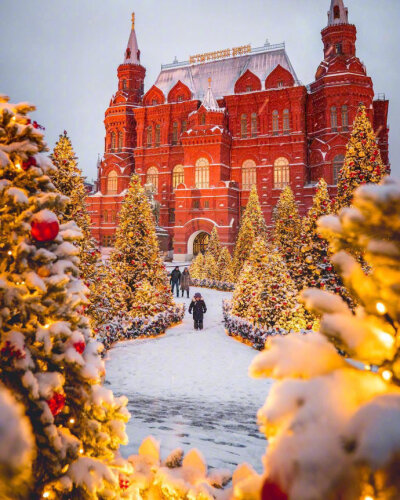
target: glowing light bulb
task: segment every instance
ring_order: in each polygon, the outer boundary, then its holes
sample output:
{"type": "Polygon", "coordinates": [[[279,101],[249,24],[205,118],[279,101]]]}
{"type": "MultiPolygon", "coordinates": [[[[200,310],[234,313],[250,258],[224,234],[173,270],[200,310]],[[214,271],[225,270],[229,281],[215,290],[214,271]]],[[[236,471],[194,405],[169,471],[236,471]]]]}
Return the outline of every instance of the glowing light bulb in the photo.
{"type": "Polygon", "coordinates": [[[10,249],[7,253],[8,255],[12,255],[12,251],[10,249]]]}
{"type": "Polygon", "coordinates": [[[51,494],[47,491],[43,493],[42,497],[44,498],[48,498],[50,495],[51,494]]]}
{"type": "Polygon", "coordinates": [[[83,448],[80,448],[79,451],[80,454],[83,454],[84,451],[83,448]]]}
{"type": "Polygon", "coordinates": [[[43,326],[45,327],[43,328],[47,329],[51,326],[50,325],[49,323],[43,326]]]}
{"type": "Polygon", "coordinates": [[[74,424],[75,423],[75,419],[74,418],[70,418],[69,421],[69,423],[74,424]]]}
{"type": "Polygon", "coordinates": [[[21,168],[21,167],[20,163],[16,163],[15,166],[19,171],[21,168]]]}
{"type": "Polygon", "coordinates": [[[368,495],[366,496],[365,496],[363,500],[374,500],[374,497],[373,497],[369,495],[368,495]]]}
{"type": "Polygon", "coordinates": [[[377,302],[376,304],[376,308],[379,314],[385,314],[387,310],[385,306],[382,302],[377,302]]]}
{"type": "Polygon", "coordinates": [[[392,380],[391,379],[393,375],[392,372],[388,370],[384,370],[382,373],[382,378],[386,381],[392,380]]]}
{"type": "Polygon", "coordinates": [[[366,371],[370,371],[371,369],[371,365],[368,364],[367,363],[364,367],[366,371]]]}

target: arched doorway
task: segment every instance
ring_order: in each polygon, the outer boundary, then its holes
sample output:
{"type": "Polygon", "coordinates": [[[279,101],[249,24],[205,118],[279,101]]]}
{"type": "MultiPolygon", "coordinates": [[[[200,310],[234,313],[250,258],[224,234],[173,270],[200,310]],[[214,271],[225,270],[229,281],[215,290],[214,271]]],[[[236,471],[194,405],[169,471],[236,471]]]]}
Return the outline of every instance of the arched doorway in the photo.
{"type": "Polygon", "coordinates": [[[199,254],[200,252],[204,254],[207,248],[209,241],[210,236],[208,233],[204,232],[200,232],[195,238],[193,242],[193,255],[195,256],[199,254]]]}

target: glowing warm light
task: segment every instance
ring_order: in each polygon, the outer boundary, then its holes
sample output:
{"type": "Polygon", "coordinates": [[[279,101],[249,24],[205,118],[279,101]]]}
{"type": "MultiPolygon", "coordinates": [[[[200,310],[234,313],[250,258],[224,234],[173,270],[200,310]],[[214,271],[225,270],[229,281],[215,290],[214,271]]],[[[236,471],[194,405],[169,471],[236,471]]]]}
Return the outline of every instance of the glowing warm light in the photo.
{"type": "Polygon", "coordinates": [[[391,379],[393,375],[392,372],[388,370],[384,370],[382,373],[382,378],[386,381],[392,380],[391,379]]]}
{"type": "Polygon", "coordinates": [[[20,163],[16,163],[15,166],[17,169],[21,169],[21,167],[20,163]]]}
{"type": "Polygon", "coordinates": [[[371,369],[371,365],[367,364],[364,366],[365,370],[370,371],[371,369]]]}
{"type": "Polygon", "coordinates": [[[45,327],[43,328],[47,329],[51,326],[50,325],[49,323],[43,326],[45,327]]]}
{"type": "Polygon", "coordinates": [[[375,330],[376,333],[379,339],[385,346],[385,347],[390,348],[392,347],[395,341],[393,337],[393,336],[386,332],[381,330],[375,330]]]}
{"type": "Polygon", "coordinates": [[[374,497],[368,495],[366,496],[365,496],[363,500],[374,500],[374,497]]]}
{"type": "Polygon", "coordinates": [[[44,492],[42,496],[44,497],[42,498],[47,498],[51,495],[50,494],[47,490],[46,492],[44,492]]]}
{"type": "Polygon", "coordinates": [[[79,453],[82,454],[83,454],[84,451],[82,447],[80,450],[79,448],[79,453]]]}
{"type": "Polygon", "coordinates": [[[6,253],[8,253],[8,255],[12,255],[12,251],[10,250],[6,253]]]}
{"type": "Polygon", "coordinates": [[[377,310],[379,314],[385,314],[387,310],[385,306],[382,302],[377,302],[376,307],[377,310]]]}
{"type": "Polygon", "coordinates": [[[75,423],[75,419],[73,418],[72,417],[69,421],[69,423],[74,424],[75,423]]]}

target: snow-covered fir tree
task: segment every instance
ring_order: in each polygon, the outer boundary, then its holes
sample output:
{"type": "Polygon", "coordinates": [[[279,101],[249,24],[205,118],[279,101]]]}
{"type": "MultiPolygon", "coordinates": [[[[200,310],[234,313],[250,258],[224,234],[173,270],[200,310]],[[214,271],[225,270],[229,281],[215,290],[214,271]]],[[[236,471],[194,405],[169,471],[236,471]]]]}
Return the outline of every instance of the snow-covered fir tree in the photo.
{"type": "Polygon", "coordinates": [[[99,345],[93,340],[87,319],[80,312],[85,303],[87,290],[79,278],[79,250],[75,244],[81,232],[73,221],[60,225],[56,214],[63,213],[65,198],[56,191],[48,175],[54,173],[54,166],[45,154],[46,148],[42,133],[30,123],[29,112],[35,108],[25,103],[11,104],[6,97],[0,96],[0,105],[0,373],[1,381],[23,407],[34,431],[35,451],[32,480],[29,485],[28,498],[68,499],[73,498],[119,498],[118,470],[128,470],[127,464],[116,457],[119,445],[126,442],[125,424],[129,417],[124,398],[117,399],[100,384],[104,373],[104,364],[99,355],[99,345]]]}
{"type": "Polygon", "coordinates": [[[223,247],[219,256],[218,263],[217,261],[218,272],[217,279],[222,282],[233,283],[232,264],[232,258],[230,253],[227,247],[223,247]]]}
{"type": "Polygon", "coordinates": [[[289,271],[298,289],[302,288],[302,264],[300,256],[301,238],[301,220],[296,202],[290,186],[286,186],[282,191],[279,199],[274,211],[274,231],[273,229],[274,244],[287,264],[289,271]]]}
{"type": "Polygon", "coordinates": [[[267,238],[267,228],[264,216],[263,216],[259,199],[256,185],[253,185],[251,189],[248,201],[244,212],[242,218],[242,224],[244,219],[250,219],[254,231],[257,237],[262,237],[267,238]]]}
{"type": "Polygon", "coordinates": [[[400,297],[400,182],[386,177],[381,185],[371,184],[359,187],[355,192],[352,206],[341,210],[339,216],[327,215],[319,222],[322,233],[330,237],[333,260],[345,284],[357,300],[358,306],[354,313],[338,295],[317,289],[309,289],[303,292],[303,298],[308,308],[322,315],[320,332],[303,336],[293,335],[272,340],[270,348],[257,356],[250,367],[252,375],[258,377],[271,377],[278,378],[258,416],[261,426],[269,441],[264,461],[266,478],[280,487],[290,499],[310,498],[321,499],[369,499],[392,500],[400,497],[400,485],[398,472],[400,465],[400,372],[399,353],[400,297]],[[371,270],[367,276],[358,261],[351,255],[362,253],[371,270]],[[351,358],[350,362],[337,353],[337,346],[351,358]]]}
{"type": "Polygon", "coordinates": [[[116,237],[114,249],[110,257],[110,265],[118,279],[124,283],[129,291],[126,301],[128,310],[136,310],[138,305],[143,305],[143,297],[144,289],[148,290],[149,285],[152,290],[148,297],[152,297],[145,307],[141,308],[143,315],[151,315],[156,309],[159,313],[174,304],[169,284],[167,273],[161,258],[155,227],[155,222],[148,199],[137,175],[132,175],[129,188],[123,202],[120,213],[120,222],[116,232],[116,237]]]}
{"type": "Polygon", "coordinates": [[[320,179],[316,188],[316,193],[313,198],[313,203],[308,212],[306,217],[302,219],[301,250],[301,266],[299,271],[302,283],[301,288],[315,287],[338,293],[350,303],[351,301],[347,289],[343,286],[343,282],[336,272],[330,258],[329,243],[319,234],[318,225],[318,221],[320,217],[330,214],[332,211],[332,204],[329,195],[325,179],[320,179]]]}
{"type": "Polygon", "coordinates": [[[297,290],[283,260],[277,252],[269,248],[263,238],[257,238],[252,250],[251,255],[239,277],[232,299],[232,313],[264,328],[282,328],[288,331],[292,330],[298,331],[307,327],[303,306],[297,302],[297,290]]]}
{"type": "Polygon", "coordinates": [[[338,175],[337,196],[335,202],[335,210],[336,212],[342,208],[350,205],[351,203],[354,191],[359,185],[367,183],[378,183],[387,172],[385,166],[382,161],[380,151],[374,131],[367,115],[365,105],[360,105],[358,112],[354,121],[351,135],[347,145],[345,158],[343,166],[338,175]]]}
{"type": "Polygon", "coordinates": [[[256,238],[256,234],[253,228],[253,226],[250,218],[243,218],[238,234],[234,250],[232,265],[232,272],[234,277],[238,278],[246,261],[248,260],[256,238]]]}
{"type": "Polygon", "coordinates": [[[205,254],[204,263],[205,268],[204,271],[204,277],[208,279],[215,280],[219,279],[218,278],[218,269],[217,262],[212,254],[213,253],[207,253],[205,254]]]}
{"type": "Polygon", "coordinates": [[[207,246],[205,255],[212,255],[215,261],[217,262],[219,258],[220,254],[222,250],[222,246],[219,237],[218,233],[215,226],[214,226],[211,232],[209,242],[207,246]]]}
{"type": "Polygon", "coordinates": [[[190,266],[189,271],[192,278],[197,279],[202,279],[206,278],[205,265],[205,255],[200,252],[193,260],[190,266]]]}
{"type": "Polygon", "coordinates": [[[54,172],[50,173],[50,177],[57,190],[62,194],[68,197],[62,212],[57,213],[59,220],[63,223],[70,221],[74,221],[81,230],[83,236],[78,243],[80,252],[79,253],[81,276],[87,286],[90,288],[96,278],[96,273],[100,260],[100,254],[97,243],[92,236],[90,228],[91,222],[89,214],[86,207],[86,200],[87,194],[82,173],[78,166],[78,159],[73,149],[71,141],[65,130],[59,137],[51,156],[52,161],[56,168],[54,172]]]}

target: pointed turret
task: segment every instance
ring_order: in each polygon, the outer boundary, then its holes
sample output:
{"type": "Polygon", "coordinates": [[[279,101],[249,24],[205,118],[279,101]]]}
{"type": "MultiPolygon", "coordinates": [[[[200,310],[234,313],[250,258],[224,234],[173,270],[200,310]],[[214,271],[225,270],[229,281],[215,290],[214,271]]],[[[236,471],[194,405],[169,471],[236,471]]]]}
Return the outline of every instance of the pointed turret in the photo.
{"type": "Polygon", "coordinates": [[[204,98],[202,102],[202,106],[208,110],[213,111],[215,111],[220,109],[211,89],[211,78],[209,78],[208,81],[209,85],[206,93],[204,98]]]}
{"type": "Polygon", "coordinates": [[[138,45],[135,30],[135,15],[136,14],[132,13],[132,23],[130,35],[128,41],[127,47],[125,51],[124,64],[135,64],[140,65],[140,50],[138,49],[138,45]]]}
{"type": "Polygon", "coordinates": [[[328,12],[328,27],[336,24],[348,24],[348,9],[344,5],[342,0],[331,0],[331,4],[330,9],[328,12]]]}

